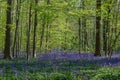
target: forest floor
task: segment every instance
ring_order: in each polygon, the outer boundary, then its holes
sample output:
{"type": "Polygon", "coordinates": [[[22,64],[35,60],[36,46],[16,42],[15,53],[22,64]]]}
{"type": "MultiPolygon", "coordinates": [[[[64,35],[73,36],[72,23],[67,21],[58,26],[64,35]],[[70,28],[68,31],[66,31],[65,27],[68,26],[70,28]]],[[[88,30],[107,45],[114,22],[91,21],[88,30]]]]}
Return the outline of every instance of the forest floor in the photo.
{"type": "Polygon", "coordinates": [[[86,53],[84,54],[79,54],[75,53],[65,54],[58,54],[50,53],[48,54],[44,54],[39,56],[35,59],[32,59],[28,60],[24,58],[15,59],[10,61],[11,60],[0,60],[0,80],[115,80],[120,80],[120,54],[113,54],[113,57],[112,55],[111,59],[104,57],[95,57],[93,56],[95,55],[86,53]],[[111,75],[112,75],[112,79],[111,79],[111,75]]]}

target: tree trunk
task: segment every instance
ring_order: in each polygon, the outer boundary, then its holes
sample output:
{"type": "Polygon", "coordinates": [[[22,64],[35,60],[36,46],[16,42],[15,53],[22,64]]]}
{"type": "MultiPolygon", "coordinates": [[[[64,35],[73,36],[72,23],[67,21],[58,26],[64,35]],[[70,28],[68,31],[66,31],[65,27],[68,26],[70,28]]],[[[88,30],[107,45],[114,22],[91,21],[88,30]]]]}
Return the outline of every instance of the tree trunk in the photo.
{"type": "Polygon", "coordinates": [[[107,27],[107,21],[105,20],[103,20],[103,50],[105,53],[105,57],[107,54],[107,35],[106,35],[108,31],[107,30],[108,25],[107,27]]]}
{"type": "MultiPolygon", "coordinates": [[[[42,25],[42,30],[40,38],[40,51],[41,53],[43,41],[45,29],[45,24],[44,19],[42,25]]],[[[45,14],[44,17],[45,19],[45,14]]]]}
{"type": "MultiPolygon", "coordinates": [[[[87,41],[88,43],[87,38],[87,34],[86,21],[86,15],[83,15],[82,18],[82,22],[83,34],[83,49],[85,53],[87,49],[87,41]]],[[[85,10],[85,1],[83,0],[82,3],[82,9],[85,10]]]]}
{"type": "Polygon", "coordinates": [[[79,37],[78,35],[79,39],[78,38],[79,45],[79,55],[81,52],[81,45],[80,47],[81,43],[81,19],[79,17],[78,22],[79,26],[78,33],[79,37]]]}
{"type": "Polygon", "coordinates": [[[96,41],[95,48],[95,52],[94,56],[101,56],[101,37],[100,33],[101,29],[101,0],[97,0],[96,3],[97,10],[96,13],[96,41]]]}
{"type": "Polygon", "coordinates": [[[20,8],[20,2],[22,1],[17,0],[17,4],[16,13],[16,26],[14,39],[13,45],[13,49],[12,54],[13,52],[13,58],[15,54],[14,55],[15,51],[15,45],[16,47],[16,56],[17,58],[18,50],[18,45],[17,45],[19,38],[18,40],[19,35],[18,37],[19,33],[18,31],[19,27],[19,22],[20,10],[21,6],[20,8]]]}
{"type": "Polygon", "coordinates": [[[32,3],[30,2],[29,15],[29,22],[27,35],[27,52],[26,50],[27,54],[27,59],[29,59],[30,51],[30,38],[31,26],[31,18],[32,16],[31,11],[32,7],[32,3]]]}
{"type": "MultiPolygon", "coordinates": [[[[36,58],[36,32],[38,20],[37,19],[37,10],[35,10],[34,21],[34,30],[33,43],[33,58],[36,58]]],[[[35,0],[35,4],[37,7],[38,1],[38,0],[35,0]]]]}
{"type": "MultiPolygon", "coordinates": [[[[47,54],[48,50],[48,46],[49,34],[49,21],[47,21],[46,26],[46,51],[45,51],[47,54]]],[[[50,3],[50,0],[47,0],[47,5],[51,4],[50,3]]],[[[49,13],[48,11],[48,15],[49,17],[49,13]]]]}
{"type": "Polygon", "coordinates": [[[6,27],[5,38],[5,42],[4,55],[4,59],[12,59],[11,51],[12,39],[12,33],[11,29],[12,23],[12,0],[7,0],[7,3],[8,7],[7,5],[6,18],[6,27]]]}
{"type": "Polygon", "coordinates": [[[48,46],[49,34],[49,26],[47,22],[46,29],[46,54],[48,51],[48,46]]]}
{"type": "Polygon", "coordinates": [[[82,18],[82,23],[84,35],[83,38],[84,36],[83,41],[83,47],[85,53],[87,49],[87,34],[86,25],[86,21],[85,14],[82,18]]]}
{"type": "MultiPolygon", "coordinates": [[[[103,49],[105,53],[105,56],[109,55],[108,54],[108,47],[109,49],[111,42],[112,44],[111,40],[112,40],[110,36],[111,31],[109,30],[111,29],[110,26],[110,16],[111,10],[109,5],[106,6],[107,10],[106,9],[107,13],[107,18],[102,21],[104,21],[103,24],[103,49]]],[[[112,1],[108,2],[108,1],[105,3],[110,4],[112,3],[112,1]]]]}

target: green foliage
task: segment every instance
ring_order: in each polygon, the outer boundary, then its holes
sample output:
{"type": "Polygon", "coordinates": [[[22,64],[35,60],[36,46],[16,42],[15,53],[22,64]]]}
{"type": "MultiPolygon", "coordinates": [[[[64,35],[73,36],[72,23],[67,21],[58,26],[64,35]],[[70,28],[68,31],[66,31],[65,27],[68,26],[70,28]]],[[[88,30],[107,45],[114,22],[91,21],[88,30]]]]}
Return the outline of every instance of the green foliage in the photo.
{"type": "Polygon", "coordinates": [[[56,73],[52,73],[50,77],[52,80],[68,80],[66,76],[64,74],[56,73]]]}
{"type": "Polygon", "coordinates": [[[95,74],[97,75],[90,80],[119,80],[120,78],[120,68],[111,68],[107,67],[106,68],[102,68],[98,71],[99,72],[95,74]]]}
{"type": "Polygon", "coordinates": [[[42,75],[33,73],[34,74],[30,74],[27,78],[29,80],[44,80],[45,79],[42,75]]]}

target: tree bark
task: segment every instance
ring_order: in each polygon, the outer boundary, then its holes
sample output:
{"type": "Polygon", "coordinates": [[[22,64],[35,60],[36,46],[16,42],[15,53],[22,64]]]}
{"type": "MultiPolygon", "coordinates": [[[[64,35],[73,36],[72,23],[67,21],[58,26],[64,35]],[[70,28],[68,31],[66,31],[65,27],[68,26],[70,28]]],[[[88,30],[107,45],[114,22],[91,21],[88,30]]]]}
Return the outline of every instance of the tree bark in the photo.
{"type": "Polygon", "coordinates": [[[96,9],[97,7],[96,16],[96,40],[95,44],[96,42],[95,47],[95,52],[94,56],[101,56],[101,37],[100,33],[101,29],[101,0],[97,0],[96,3],[96,9]]]}
{"type": "MultiPolygon", "coordinates": [[[[46,48],[45,52],[47,53],[48,51],[48,47],[50,46],[48,46],[49,34],[49,21],[47,21],[46,26],[46,48]]],[[[50,3],[50,0],[47,0],[47,5],[51,4],[50,3]]],[[[48,15],[49,17],[49,13],[48,11],[48,15]]]]}
{"type": "MultiPolygon", "coordinates": [[[[42,49],[42,48],[44,35],[45,29],[45,23],[43,19],[42,23],[43,21],[42,26],[42,30],[40,38],[40,53],[42,49]]],[[[45,19],[45,14],[43,15],[44,17],[45,19]]]]}
{"type": "Polygon", "coordinates": [[[4,55],[4,59],[12,59],[11,50],[12,45],[11,47],[12,43],[12,33],[11,29],[12,23],[12,1],[14,0],[7,0],[7,3],[8,7],[7,5],[6,16],[6,27],[5,38],[5,42],[4,55]]]}
{"type": "Polygon", "coordinates": [[[81,19],[79,17],[78,22],[79,26],[78,33],[79,37],[78,35],[79,39],[78,38],[79,45],[79,55],[81,52],[81,45],[80,47],[81,43],[81,19]]]}
{"type": "Polygon", "coordinates": [[[14,39],[13,45],[13,49],[12,54],[13,52],[13,58],[15,54],[15,45],[16,47],[16,56],[17,58],[18,51],[18,47],[17,43],[19,43],[19,38],[18,40],[19,34],[18,30],[19,28],[19,21],[20,11],[20,7],[21,9],[20,5],[21,0],[20,1],[18,0],[17,0],[17,4],[16,13],[16,26],[14,39]]]}
{"type": "Polygon", "coordinates": [[[26,50],[27,54],[27,59],[29,59],[30,51],[30,38],[31,26],[31,20],[32,16],[31,11],[32,7],[32,3],[30,1],[29,14],[29,22],[27,35],[27,52],[26,50]]]}
{"type": "MultiPolygon", "coordinates": [[[[38,22],[37,15],[37,10],[35,10],[34,21],[34,30],[33,43],[33,58],[36,58],[36,31],[38,22]]],[[[35,4],[37,7],[38,1],[38,0],[35,0],[35,4]]]]}

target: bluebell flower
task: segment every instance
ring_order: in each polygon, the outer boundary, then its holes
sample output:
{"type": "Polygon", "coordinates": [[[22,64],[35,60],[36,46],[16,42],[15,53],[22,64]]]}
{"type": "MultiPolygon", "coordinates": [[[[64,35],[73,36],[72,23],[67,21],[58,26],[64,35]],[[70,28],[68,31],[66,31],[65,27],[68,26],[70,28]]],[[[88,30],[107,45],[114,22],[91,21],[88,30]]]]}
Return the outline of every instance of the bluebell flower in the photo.
{"type": "Polygon", "coordinates": [[[1,68],[0,70],[0,75],[2,75],[3,74],[3,70],[1,68]]]}

